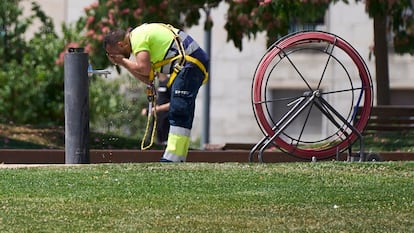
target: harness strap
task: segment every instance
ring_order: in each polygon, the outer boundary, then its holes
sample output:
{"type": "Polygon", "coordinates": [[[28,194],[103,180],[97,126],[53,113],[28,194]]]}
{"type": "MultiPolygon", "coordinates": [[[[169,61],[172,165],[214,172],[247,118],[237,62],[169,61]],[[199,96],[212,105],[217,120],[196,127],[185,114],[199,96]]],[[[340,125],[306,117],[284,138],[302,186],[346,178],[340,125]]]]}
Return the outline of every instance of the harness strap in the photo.
{"type": "Polygon", "coordinates": [[[208,78],[208,74],[206,69],[203,63],[199,60],[189,55],[187,55],[186,56],[184,47],[180,37],[179,36],[174,30],[174,29],[171,25],[165,24],[160,24],[168,29],[172,32],[174,36],[174,40],[178,48],[178,55],[152,64],[151,71],[149,77],[149,78],[152,82],[154,79],[154,74],[156,69],[173,62],[177,60],[179,60],[179,62],[175,65],[173,69],[173,73],[170,76],[169,80],[166,87],[170,87],[172,84],[177,75],[184,66],[184,65],[186,61],[190,62],[194,64],[202,71],[204,75],[203,84],[207,83],[208,78]]]}
{"type": "MultiPolygon", "coordinates": [[[[208,80],[208,74],[206,69],[204,65],[197,59],[188,55],[185,55],[185,60],[194,64],[203,72],[204,76],[204,78],[202,84],[205,84],[208,80]]],[[[171,74],[167,84],[167,87],[170,87],[175,79],[177,75],[180,71],[182,67],[180,67],[177,69],[178,67],[174,67],[174,70],[172,74],[171,74]]]]}

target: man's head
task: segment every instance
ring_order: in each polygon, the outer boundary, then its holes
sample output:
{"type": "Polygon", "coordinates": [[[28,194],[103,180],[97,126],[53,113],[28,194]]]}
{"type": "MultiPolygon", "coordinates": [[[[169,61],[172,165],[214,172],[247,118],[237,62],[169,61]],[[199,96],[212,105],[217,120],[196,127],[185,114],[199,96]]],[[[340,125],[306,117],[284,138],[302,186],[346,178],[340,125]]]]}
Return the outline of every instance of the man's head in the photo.
{"type": "Polygon", "coordinates": [[[108,33],[104,38],[103,42],[103,46],[106,51],[107,55],[122,55],[128,59],[131,53],[131,47],[127,32],[121,29],[117,29],[108,33]]]}

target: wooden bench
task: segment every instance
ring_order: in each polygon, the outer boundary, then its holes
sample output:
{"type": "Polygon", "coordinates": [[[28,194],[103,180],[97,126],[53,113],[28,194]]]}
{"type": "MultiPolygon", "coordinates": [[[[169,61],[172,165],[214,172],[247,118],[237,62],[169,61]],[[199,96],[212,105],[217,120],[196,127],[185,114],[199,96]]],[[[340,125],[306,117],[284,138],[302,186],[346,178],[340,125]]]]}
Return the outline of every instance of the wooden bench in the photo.
{"type": "MultiPolygon", "coordinates": [[[[376,106],[372,107],[371,114],[366,126],[362,134],[371,138],[380,136],[381,137],[387,134],[393,134],[393,138],[394,136],[399,135],[398,137],[404,137],[404,135],[410,131],[414,130],[414,106],[393,105],[381,106],[376,106]]],[[[369,153],[365,153],[365,159],[368,161],[384,161],[380,153],[381,152],[371,152],[369,153]]],[[[355,120],[357,120],[360,118],[361,108],[359,108],[356,115],[355,120]]]]}
{"type": "MultiPolygon", "coordinates": [[[[384,105],[382,106],[376,106],[372,107],[370,119],[368,121],[363,134],[371,134],[381,132],[391,131],[398,132],[396,131],[405,132],[414,130],[414,106],[394,105],[384,105]]],[[[361,110],[360,107],[357,112],[356,119],[359,119],[361,110]]]]}

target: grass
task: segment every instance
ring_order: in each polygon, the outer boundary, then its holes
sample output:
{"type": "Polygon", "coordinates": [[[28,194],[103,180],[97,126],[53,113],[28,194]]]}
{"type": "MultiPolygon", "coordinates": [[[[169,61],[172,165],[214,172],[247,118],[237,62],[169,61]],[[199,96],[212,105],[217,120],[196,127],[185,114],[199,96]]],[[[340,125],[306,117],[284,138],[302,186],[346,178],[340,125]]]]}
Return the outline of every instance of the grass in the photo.
{"type": "Polygon", "coordinates": [[[414,132],[407,131],[409,132],[385,132],[374,134],[368,134],[364,136],[364,141],[367,150],[376,151],[383,151],[406,152],[414,152],[414,132]]]}
{"type": "Polygon", "coordinates": [[[33,168],[0,169],[0,232],[262,232],[414,232],[414,162],[353,163],[333,162],[314,163],[255,164],[233,163],[216,164],[200,163],[164,164],[108,164],[65,166],[45,166],[33,168]]]}

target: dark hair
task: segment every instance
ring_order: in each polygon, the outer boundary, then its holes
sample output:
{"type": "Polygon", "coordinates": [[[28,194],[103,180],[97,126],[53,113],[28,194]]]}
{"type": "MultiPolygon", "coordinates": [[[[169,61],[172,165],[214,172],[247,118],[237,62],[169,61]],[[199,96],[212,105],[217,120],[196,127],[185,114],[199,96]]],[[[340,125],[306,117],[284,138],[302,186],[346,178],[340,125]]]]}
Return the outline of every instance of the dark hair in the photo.
{"type": "Polygon", "coordinates": [[[111,31],[104,37],[103,44],[104,49],[106,49],[107,45],[111,45],[112,46],[116,45],[117,42],[124,40],[124,39],[126,35],[126,31],[121,29],[116,29],[112,31],[111,31]]]}

